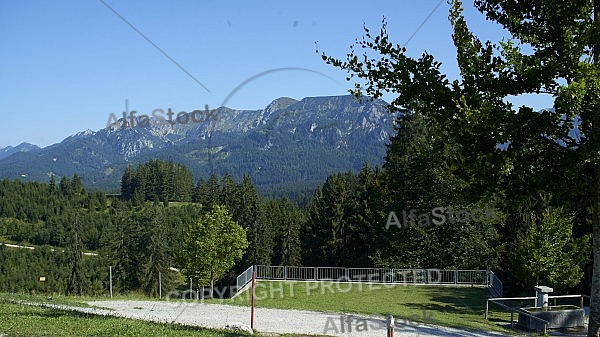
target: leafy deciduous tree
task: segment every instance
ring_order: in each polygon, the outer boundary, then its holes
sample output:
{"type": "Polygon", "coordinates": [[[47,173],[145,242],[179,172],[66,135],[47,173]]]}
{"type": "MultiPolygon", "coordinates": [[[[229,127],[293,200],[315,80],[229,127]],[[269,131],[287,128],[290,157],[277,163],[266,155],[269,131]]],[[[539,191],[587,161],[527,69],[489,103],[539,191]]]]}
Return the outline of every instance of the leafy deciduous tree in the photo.
{"type": "Polygon", "coordinates": [[[183,246],[178,256],[178,263],[182,272],[187,278],[191,278],[194,283],[200,285],[210,284],[210,297],[213,293],[214,281],[219,278],[235,264],[236,260],[240,259],[248,245],[245,230],[233,220],[225,208],[219,205],[214,205],[211,211],[201,217],[194,223],[189,225],[184,234],[183,246]]]}
{"type": "MultiPolygon", "coordinates": [[[[385,23],[377,36],[365,28],[365,36],[353,46],[345,62],[323,54],[325,61],[350,73],[349,79],[355,76],[366,84],[357,83],[353,93],[358,97],[362,92],[379,99],[386,91],[396,95],[390,106],[395,110],[406,108],[412,114],[424,116],[431,136],[428,142],[435,153],[446,153],[442,150],[449,145],[454,149],[445,159],[447,172],[468,182],[465,197],[505,197],[518,202],[542,191],[555,195],[556,202],[564,202],[588,193],[592,195],[593,271],[589,336],[600,336],[600,158],[599,154],[600,145],[600,0],[535,0],[525,1],[503,0],[476,0],[474,6],[490,20],[499,23],[512,37],[496,44],[487,41],[483,42],[470,31],[462,14],[462,1],[452,0],[450,15],[461,78],[451,82],[440,70],[440,63],[427,53],[416,59],[405,55],[406,49],[389,41],[385,23]],[[548,94],[555,98],[554,109],[537,112],[526,106],[515,108],[508,98],[524,94],[548,94]],[[579,128],[580,136],[573,136],[573,128],[579,128]],[[379,55],[374,58],[367,56],[371,51],[379,55]]],[[[516,208],[508,201],[506,207],[516,208]]]]}

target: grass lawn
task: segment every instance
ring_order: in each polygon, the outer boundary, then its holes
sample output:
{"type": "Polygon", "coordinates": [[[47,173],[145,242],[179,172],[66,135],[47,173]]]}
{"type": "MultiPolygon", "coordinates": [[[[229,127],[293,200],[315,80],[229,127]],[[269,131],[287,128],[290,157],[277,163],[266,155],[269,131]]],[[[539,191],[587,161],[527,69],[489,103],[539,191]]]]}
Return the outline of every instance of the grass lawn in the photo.
{"type": "MultiPolygon", "coordinates": [[[[484,320],[485,302],[488,297],[486,288],[468,287],[361,284],[323,282],[258,281],[256,291],[256,308],[269,308],[292,309],[366,315],[378,314],[383,315],[391,313],[399,323],[405,318],[422,322],[425,314],[426,320],[438,325],[470,330],[491,331],[514,334],[513,330],[502,328],[509,323],[510,314],[490,304],[490,320],[484,320]]],[[[15,302],[28,302],[62,304],[74,306],[88,306],[87,301],[110,300],[109,296],[97,297],[55,296],[50,299],[44,295],[0,294],[0,303],[3,307],[0,311],[0,334],[11,332],[4,322],[13,321],[8,315],[6,305],[14,309],[19,308],[19,317],[23,320],[30,315],[40,317],[48,317],[38,313],[51,311],[54,316],[71,321],[74,328],[76,321],[89,320],[80,316],[83,314],[75,314],[58,310],[16,305],[15,302]]],[[[174,330],[171,326],[113,318],[114,322],[124,327],[136,325],[147,326],[143,328],[151,334],[174,330]]],[[[206,303],[216,303],[249,306],[251,301],[249,289],[234,299],[220,299],[202,300],[206,303]]],[[[139,294],[115,295],[112,300],[160,300],[139,294]]],[[[99,317],[94,319],[94,329],[104,329],[104,322],[112,319],[99,317]]],[[[22,324],[12,324],[9,326],[27,328],[22,324]]],[[[186,330],[186,333],[200,333],[186,330]]],[[[219,336],[224,336],[222,332],[218,332],[219,336]]],[[[50,336],[55,334],[44,334],[50,336]]]]}
{"type": "MultiPolygon", "coordinates": [[[[422,321],[424,314],[437,325],[467,329],[511,333],[511,331],[503,328],[497,323],[503,321],[508,322],[511,314],[498,311],[491,312],[490,320],[485,320],[484,316],[486,299],[488,298],[487,288],[469,287],[432,286],[359,284],[324,282],[262,281],[257,281],[255,307],[306,310],[328,312],[361,314],[366,315],[378,314],[382,315],[391,314],[397,319],[419,316],[413,321],[422,321]]],[[[236,298],[222,300],[214,299],[204,301],[208,303],[218,303],[240,305],[250,305],[250,288],[236,298]]]]}
{"type": "Polygon", "coordinates": [[[249,336],[244,334],[210,329],[161,324],[121,318],[97,316],[69,311],[10,303],[0,298],[0,335],[13,336],[78,337],[87,336],[103,336],[145,337],[149,336],[184,337],[190,336],[213,337],[230,337],[249,336]]]}

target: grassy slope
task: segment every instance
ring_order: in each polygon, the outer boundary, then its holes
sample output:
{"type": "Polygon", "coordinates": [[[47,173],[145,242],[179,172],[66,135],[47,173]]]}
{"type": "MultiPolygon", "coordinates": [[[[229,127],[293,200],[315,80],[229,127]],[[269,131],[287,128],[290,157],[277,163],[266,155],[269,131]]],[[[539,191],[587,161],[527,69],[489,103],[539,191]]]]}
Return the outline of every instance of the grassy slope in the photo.
{"type": "Polygon", "coordinates": [[[231,337],[248,336],[244,334],[200,328],[196,328],[147,322],[121,318],[96,316],[63,310],[30,306],[11,303],[0,300],[0,335],[15,336],[80,337],[86,336],[145,337],[149,336],[182,337],[231,337]]]}

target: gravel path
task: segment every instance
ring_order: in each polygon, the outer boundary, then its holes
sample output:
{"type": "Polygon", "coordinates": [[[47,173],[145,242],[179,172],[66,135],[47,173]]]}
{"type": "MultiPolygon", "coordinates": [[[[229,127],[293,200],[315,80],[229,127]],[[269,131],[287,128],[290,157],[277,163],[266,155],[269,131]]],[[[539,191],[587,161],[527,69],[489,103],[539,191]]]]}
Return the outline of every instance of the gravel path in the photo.
{"type": "MultiPolygon", "coordinates": [[[[187,303],[142,301],[93,301],[88,304],[98,307],[113,309],[109,310],[97,308],[78,308],[77,310],[96,314],[109,315],[160,322],[176,323],[222,329],[227,323],[239,322],[250,325],[250,307],[219,304],[209,304],[194,302],[187,303]]],[[[327,334],[332,336],[355,337],[386,337],[385,322],[383,317],[348,315],[295,310],[256,308],[255,313],[255,329],[261,333],[327,334]]],[[[481,332],[471,332],[428,324],[410,323],[406,325],[400,317],[396,322],[395,337],[412,336],[449,336],[496,337],[503,334],[481,332]]],[[[423,319],[421,314],[418,319],[423,319]]]]}

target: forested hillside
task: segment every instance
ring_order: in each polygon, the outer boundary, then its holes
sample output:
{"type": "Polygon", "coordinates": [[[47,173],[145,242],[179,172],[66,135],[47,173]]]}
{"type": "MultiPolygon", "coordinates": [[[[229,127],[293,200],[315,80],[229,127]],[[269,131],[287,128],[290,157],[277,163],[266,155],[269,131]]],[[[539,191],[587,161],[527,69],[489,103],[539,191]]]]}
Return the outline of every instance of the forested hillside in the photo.
{"type": "Polygon", "coordinates": [[[248,265],[277,263],[297,264],[301,261],[299,235],[302,212],[287,199],[272,200],[259,197],[249,177],[237,184],[229,175],[220,179],[213,175],[205,182],[201,180],[197,185],[179,184],[182,180],[164,180],[163,172],[170,177],[177,173],[191,178],[191,173],[181,166],[165,162],[153,161],[129,170],[123,176],[123,189],[132,188],[131,196],[108,198],[101,192],[89,192],[84,189],[78,176],[62,179],[58,185],[52,179],[49,184],[3,180],[0,184],[0,241],[28,246],[35,245],[34,250],[0,246],[0,291],[50,291],[64,293],[79,293],[79,289],[70,289],[74,267],[81,268],[81,293],[98,294],[106,290],[108,283],[108,266],[113,266],[113,287],[120,292],[142,291],[153,295],[157,290],[158,272],[163,273],[163,287],[169,288],[181,279],[170,267],[176,267],[175,256],[180,247],[184,229],[213,204],[223,204],[234,214],[235,220],[246,227],[256,227],[255,236],[250,238],[252,245],[236,270],[245,269],[248,265]],[[132,186],[127,183],[130,170],[135,172],[132,186]],[[47,281],[43,284],[37,280],[44,275],[47,281]],[[81,251],[76,257],[71,252],[75,250],[81,251]],[[93,252],[84,256],[81,252],[93,252]]]}
{"type": "MultiPolygon", "coordinates": [[[[414,143],[402,141],[402,131],[389,148],[385,168],[364,166],[359,173],[340,173],[332,175],[316,190],[307,206],[302,208],[287,199],[272,199],[259,196],[249,175],[237,182],[230,176],[218,177],[214,175],[194,182],[188,169],[178,164],[155,160],[126,170],[122,178],[122,195],[106,197],[105,193],[85,190],[78,176],[42,183],[0,180],[0,241],[36,247],[32,250],[0,246],[0,291],[30,291],[97,294],[106,293],[108,288],[108,266],[112,267],[114,290],[120,292],[142,292],[155,296],[160,272],[164,290],[188,283],[173,267],[177,268],[177,258],[186,228],[215,205],[222,205],[246,232],[249,245],[242,257],[230,271],[219,277],[220,283],[230,285],[237,274],[253,264],[282,265],[462,269],[492,269],[504,279],[506,293],[517,293],[522,289],[528,290],[536,280],[530,265],[536,251],[549,248],[535,246],[536,236],[556,235],[558,243],[551,253],[557,255],[549,261],[564,260],[571,264],[571,269],[549,262],[538,276],[561,291],[579,286],[585,289],[589,275],[589,232],[568,217],[564,210],[557,209],[549,213],[539,204],[530,204],[526,223],[511,209],[512,205],[493,200],[474,200],[461,192],[465,183],[438,170],[439,157],[411,153],[414,143]],[[460,218],[460,210],[494,209],[494,216],[460,218]],[[447,222],[434,224],[431,209],[443,206],[447,222]],[[562,275],[557,266],[576,276],[557,282],[551,275],[562,275]],[[406,161],[403,153],[418,157],[416,161],[406,161]],[[45,282],[39,282],[39,276],[47,277],[45,282]],[[398,218],[390,217],[393,210],[398,218]]],[[[406,129],[419,124],[414,121],[405,120],[406,129]]]]}

